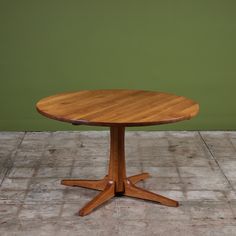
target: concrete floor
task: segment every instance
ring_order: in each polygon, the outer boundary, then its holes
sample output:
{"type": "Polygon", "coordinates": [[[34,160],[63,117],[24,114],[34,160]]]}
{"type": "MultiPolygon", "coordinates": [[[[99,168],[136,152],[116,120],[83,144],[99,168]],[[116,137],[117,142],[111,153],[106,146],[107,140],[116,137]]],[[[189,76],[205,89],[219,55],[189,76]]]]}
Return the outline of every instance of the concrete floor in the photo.
{"type": "Polygon", "coordinates": [[[150,190],[170,197],[180,201],[180,207],[172,208],[141,200],[123,197],[113,199],[88,216],[80,217],[75,215],[78,209],[98,193],[94,190],[61,186],[60,180],[66,177],[95,179],[103,177],[106,173],[107,168],[109,137],[108,132],[0,132],[0,235],[31,235],[58,235],[80,235],[93,236],[120,235],[124,236],[139,235],[189,236],[193,235],[230,236],[236,235],[236,132],[126,132],[126,158],[128,176],[143,171],[149,172],[152,177],[139,185],[150,190]]]}

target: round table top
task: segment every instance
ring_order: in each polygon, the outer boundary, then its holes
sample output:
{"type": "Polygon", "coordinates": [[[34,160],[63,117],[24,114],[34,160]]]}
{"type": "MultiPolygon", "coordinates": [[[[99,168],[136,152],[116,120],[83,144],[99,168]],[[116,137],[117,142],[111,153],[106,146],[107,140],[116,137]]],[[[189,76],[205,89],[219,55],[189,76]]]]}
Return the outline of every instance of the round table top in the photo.
{"type": "Polygon", "coordinates": [[[74,92],[69,92],[58,94],[41,99],[36,105],[38,112],[49,118],[71,123],[74,124],[79,124],[103,126],[138,126],[162,124],[175,122],[192,118],[194,116],[198,113],[199,109],[198,103],[185,97],[167,93],[151,91],[135,90],[124,90],[119,89],[115,90],[85,90],[74,92]]]}

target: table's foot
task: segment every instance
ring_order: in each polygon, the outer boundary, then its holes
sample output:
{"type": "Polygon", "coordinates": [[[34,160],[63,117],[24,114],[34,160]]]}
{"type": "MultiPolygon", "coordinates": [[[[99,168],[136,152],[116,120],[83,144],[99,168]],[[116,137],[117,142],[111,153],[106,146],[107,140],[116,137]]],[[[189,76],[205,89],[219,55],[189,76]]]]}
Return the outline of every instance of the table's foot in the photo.
{"type": "Polygon", "coordinates": [[[136,186],[134,184],[132,181],[131,182],[129,177],[125,182],[125,192],[122,194],[126,196],[138,198],[146,200],[154,201],[160,203],[160,204],[172,207],[176,207],[180,204],[176,201],[163,196],[157,194],[144,189],[136,186]]]}
{"type": "Polygon", "coordinates": [[[143,173],[135,175],[129,177],[129,180],[134,184],[142,180],[146,180],[145,179],[150,177],[149,173],[143,173]]]}
{"type": "Polygon", "coordinates": [[[113,197],[115,196],[115,183],[112,181],[108,181],[108,182],[104,190],[101,192],[93,199],[89,202],[80,210],[78,214],[81,216],[84,216],[88,214],[96,208],[113,197]]]}
{"type": "Polygon", "coordinates": [[[91,189],[100,190],[104,190],[108,182],[108,178],[106,175],[103,179],[99,180],[94,180],[76,179],[65,179],[61,181],[62,186],[63,185],[75,187],[82,187],[91,189]]]}
{"type": "Polygon", "coordinates": [[[96,208],[116,195],[122,195],[153,201],[157,202],[163,205],[174,207],[178,207],[178,202],[174,200],[165,197],[151,192],[139,187],[135,186],[135,182],[136,183],[149,177],[149,173],[142,173],[137,175],[131,176],[125,179],[124,180],[124,192],[116,192],[116,184],[113,180],[109,180],[108,176],[106,176],[100,180],[87,180],[69,179],[61,180],[61,184],[69,186],[90,188],[89,189],[101,190],[101,192],[93,199],[84,206],[78,213],[80,216],[84,216],[88,214],[96,208]]]}

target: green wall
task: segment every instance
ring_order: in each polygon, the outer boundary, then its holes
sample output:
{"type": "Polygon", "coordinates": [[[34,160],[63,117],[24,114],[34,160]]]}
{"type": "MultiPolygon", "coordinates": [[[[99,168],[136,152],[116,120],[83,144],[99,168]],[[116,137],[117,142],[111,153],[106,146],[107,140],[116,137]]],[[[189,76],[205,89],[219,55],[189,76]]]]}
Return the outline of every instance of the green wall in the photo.
{"type": "Polygon", "coordinates": [[[87,0],[0,0],[0,130],[51,130],[90,129],[85,126],[74,126],[45,118],[37,113],[34,107],[36,101],[43,97],[60,92],[86,89],[113,88],[128,88],[166,91],[187,96],[198,101],[201,109],[199,116],[189,121],[169,125],[148,127],[145,129],[165,130],[236,130],[236,91],[236,0],[145,0],[141,1],[87,0]]]}

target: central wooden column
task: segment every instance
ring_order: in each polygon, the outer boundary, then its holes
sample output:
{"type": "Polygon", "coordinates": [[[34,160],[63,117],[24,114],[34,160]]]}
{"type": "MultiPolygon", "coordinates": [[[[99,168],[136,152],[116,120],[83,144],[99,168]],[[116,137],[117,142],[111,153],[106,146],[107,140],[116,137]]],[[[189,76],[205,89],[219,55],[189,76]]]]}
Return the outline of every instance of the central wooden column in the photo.
{"type": "Polygon", "coordinates": [[[110,127],[110,158],[108,175],[108,179],[114,181],[115,185],[115,193],[117,194],[122,193],[125,191],[124,186],[124,181],[126,180],[126,176],[125,155],[125,144],[124,146],[125,138],[125,127],[110,127]]]}

